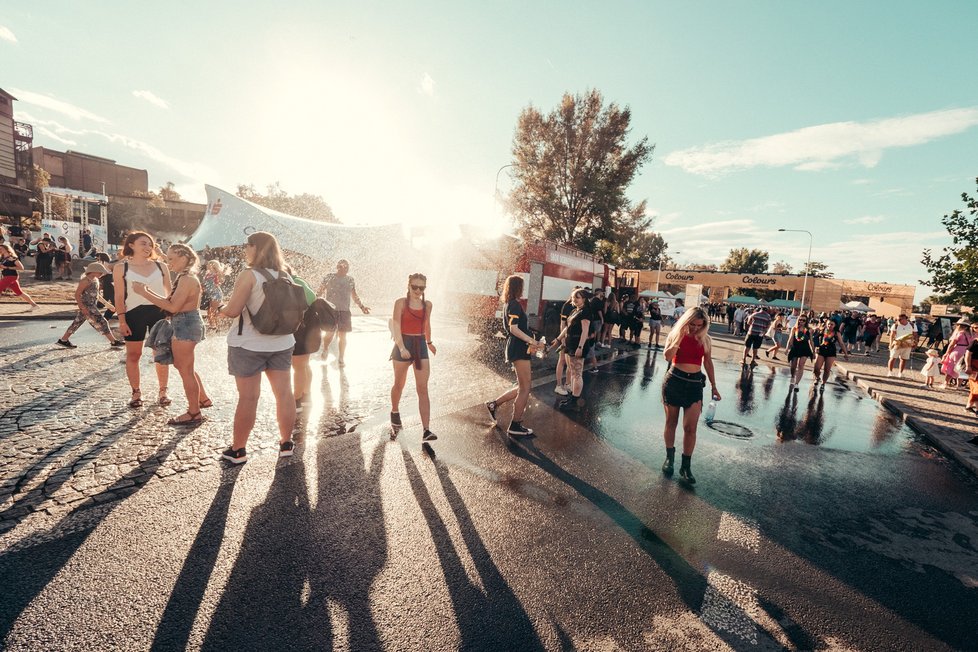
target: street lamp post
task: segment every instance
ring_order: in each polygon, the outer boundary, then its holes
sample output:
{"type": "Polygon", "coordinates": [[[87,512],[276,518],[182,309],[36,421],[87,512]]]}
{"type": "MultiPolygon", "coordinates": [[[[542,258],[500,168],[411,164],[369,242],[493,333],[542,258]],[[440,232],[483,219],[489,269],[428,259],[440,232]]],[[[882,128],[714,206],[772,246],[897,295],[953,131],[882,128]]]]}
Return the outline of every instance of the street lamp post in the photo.
{"type": "MultiPolygon", "coordinates": [[[[660,256],[660,260],[658,268],[655,291],[659,293],[660,284],[660,280],[662,268],[665,258],[664,256],[660,256]]],[[[680,254],[682,252],[676,251],[674,255],[680,254]]]]}
{"type": "Polygon", "coordinates": [[[494,204],[493,202],[494,210],[498,201],[499,195],[498,185],[499,177],[500,173],[505,169],[510,167],[514,167],[516,165],[511,163],[501,166],[497,171],[495,177],[494,196],[494,204]]]}
{"type": "Polygon", "coordinates": [[[778,232],[799,232],[808,234],[810,240],[809,244],[808,259],[806,264],[805,273],[803,284],[803,290],[801,302],[801,311],[804,311],[807,288],[807,281],[809,273],[811,260],[811,254],[813,239],[811,232],[806,230],[789,229],[779,228],[778,232]]]}

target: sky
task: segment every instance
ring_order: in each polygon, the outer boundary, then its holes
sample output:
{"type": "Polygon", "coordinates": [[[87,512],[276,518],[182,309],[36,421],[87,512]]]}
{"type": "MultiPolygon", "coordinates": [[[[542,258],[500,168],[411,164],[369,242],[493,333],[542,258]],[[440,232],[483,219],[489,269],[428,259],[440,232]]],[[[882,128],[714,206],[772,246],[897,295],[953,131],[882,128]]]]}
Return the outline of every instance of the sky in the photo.
{"type": "Polygon", "coordinates": [[[233,191],[238,183],[279,184],[288,192],[321,194],[344,223],[476,223],[499,231],[513,228],[493,196],[512,187],[507,171],[517,117],[528,105],[549,113],[565,93],[582,94],[593,88],[632,113],[631,143],[646,136],[656,149],[628,190],[632,201],[644,200],[678,264],[721,263],[732,247],[760,248],[797,269],[808,259],[809,235],[778,228],[810,230],[813,260],[822,261],[840,278],[916,284],[925,276],[920,250],[950,244],[940,217],[962,206],[961,192],[975,193],[978,167],[977,1],[785,1],[619,2],[534,1],[290,2],[125,3],[52,1],[0,4],[0,87],[17,97],[15,119],[35,125],[35,145],[86,152],[149,171],[151,189],[172,181],[187,200],[204,201],[204,183],[233,191]]]}

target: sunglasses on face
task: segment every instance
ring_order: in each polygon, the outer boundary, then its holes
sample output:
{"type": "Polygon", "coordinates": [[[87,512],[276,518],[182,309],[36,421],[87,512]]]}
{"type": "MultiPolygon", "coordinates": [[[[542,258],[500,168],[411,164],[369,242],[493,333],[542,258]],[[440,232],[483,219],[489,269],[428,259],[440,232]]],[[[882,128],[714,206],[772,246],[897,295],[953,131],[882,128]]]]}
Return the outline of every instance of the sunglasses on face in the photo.
{"type": "Polygon", "coordinates": [[[410,286],[412,290],[419,291],[424,291],[426,288],[426,286],[422,286],[411,284],[410,286]]]}

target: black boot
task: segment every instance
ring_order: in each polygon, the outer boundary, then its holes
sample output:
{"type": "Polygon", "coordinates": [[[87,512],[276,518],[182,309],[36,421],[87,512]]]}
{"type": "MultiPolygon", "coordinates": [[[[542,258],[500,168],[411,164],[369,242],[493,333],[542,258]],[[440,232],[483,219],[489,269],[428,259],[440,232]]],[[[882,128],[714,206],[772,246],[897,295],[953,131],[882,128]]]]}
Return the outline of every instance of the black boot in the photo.
{"type": "Polygon", "coordinates": [[[673,473],[674,467],[675,447],[671,447],[666,449],[666,459],[662,466],[662,472],[666,475],[671,477],[673,473]]]}
{"type": "Polygon", "coordinates": [[[679,470],[680,479],[691,485],[697,483],[691,472],[690,464],[691,462],[691,456],[686,455],[682,455],[682,459],[680,471],[679,470]]]}

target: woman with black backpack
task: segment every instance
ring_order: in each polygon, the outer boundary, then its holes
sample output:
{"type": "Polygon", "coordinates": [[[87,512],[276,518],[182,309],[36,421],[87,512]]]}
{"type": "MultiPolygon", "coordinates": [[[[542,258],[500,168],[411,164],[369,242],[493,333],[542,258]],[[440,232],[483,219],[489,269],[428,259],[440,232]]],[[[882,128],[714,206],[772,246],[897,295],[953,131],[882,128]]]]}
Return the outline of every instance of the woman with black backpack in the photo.
{"type": "MultiPolygon", "coordinates": [[[[292,353],[295,343],[294,329],[283,334],[266,334],[260,320],[257,328],[255,322],[266,299],[264,285],[284,278],[291,282],[279,244],[273,234],[258,231],[251,233],[247,238],[244,255],[248,267],[237,276],[231,296],[220,309],[220,315],[237,320],[228,331],[228,371],[235,379],[239,396],[234,418],[232,444],[221,456],[236,465],[247,461],[246,444],[255,423],[263,371],[269,382],[276,401],[276,413],[280,436],[280,457],[292,456],[294,449],[292,434],[296,417],[296,409],[291,378],[292,353]]],[[[299,293],[301,304],[295,326],[301,321],[305,301],[300,286],[299,293]]]]}

